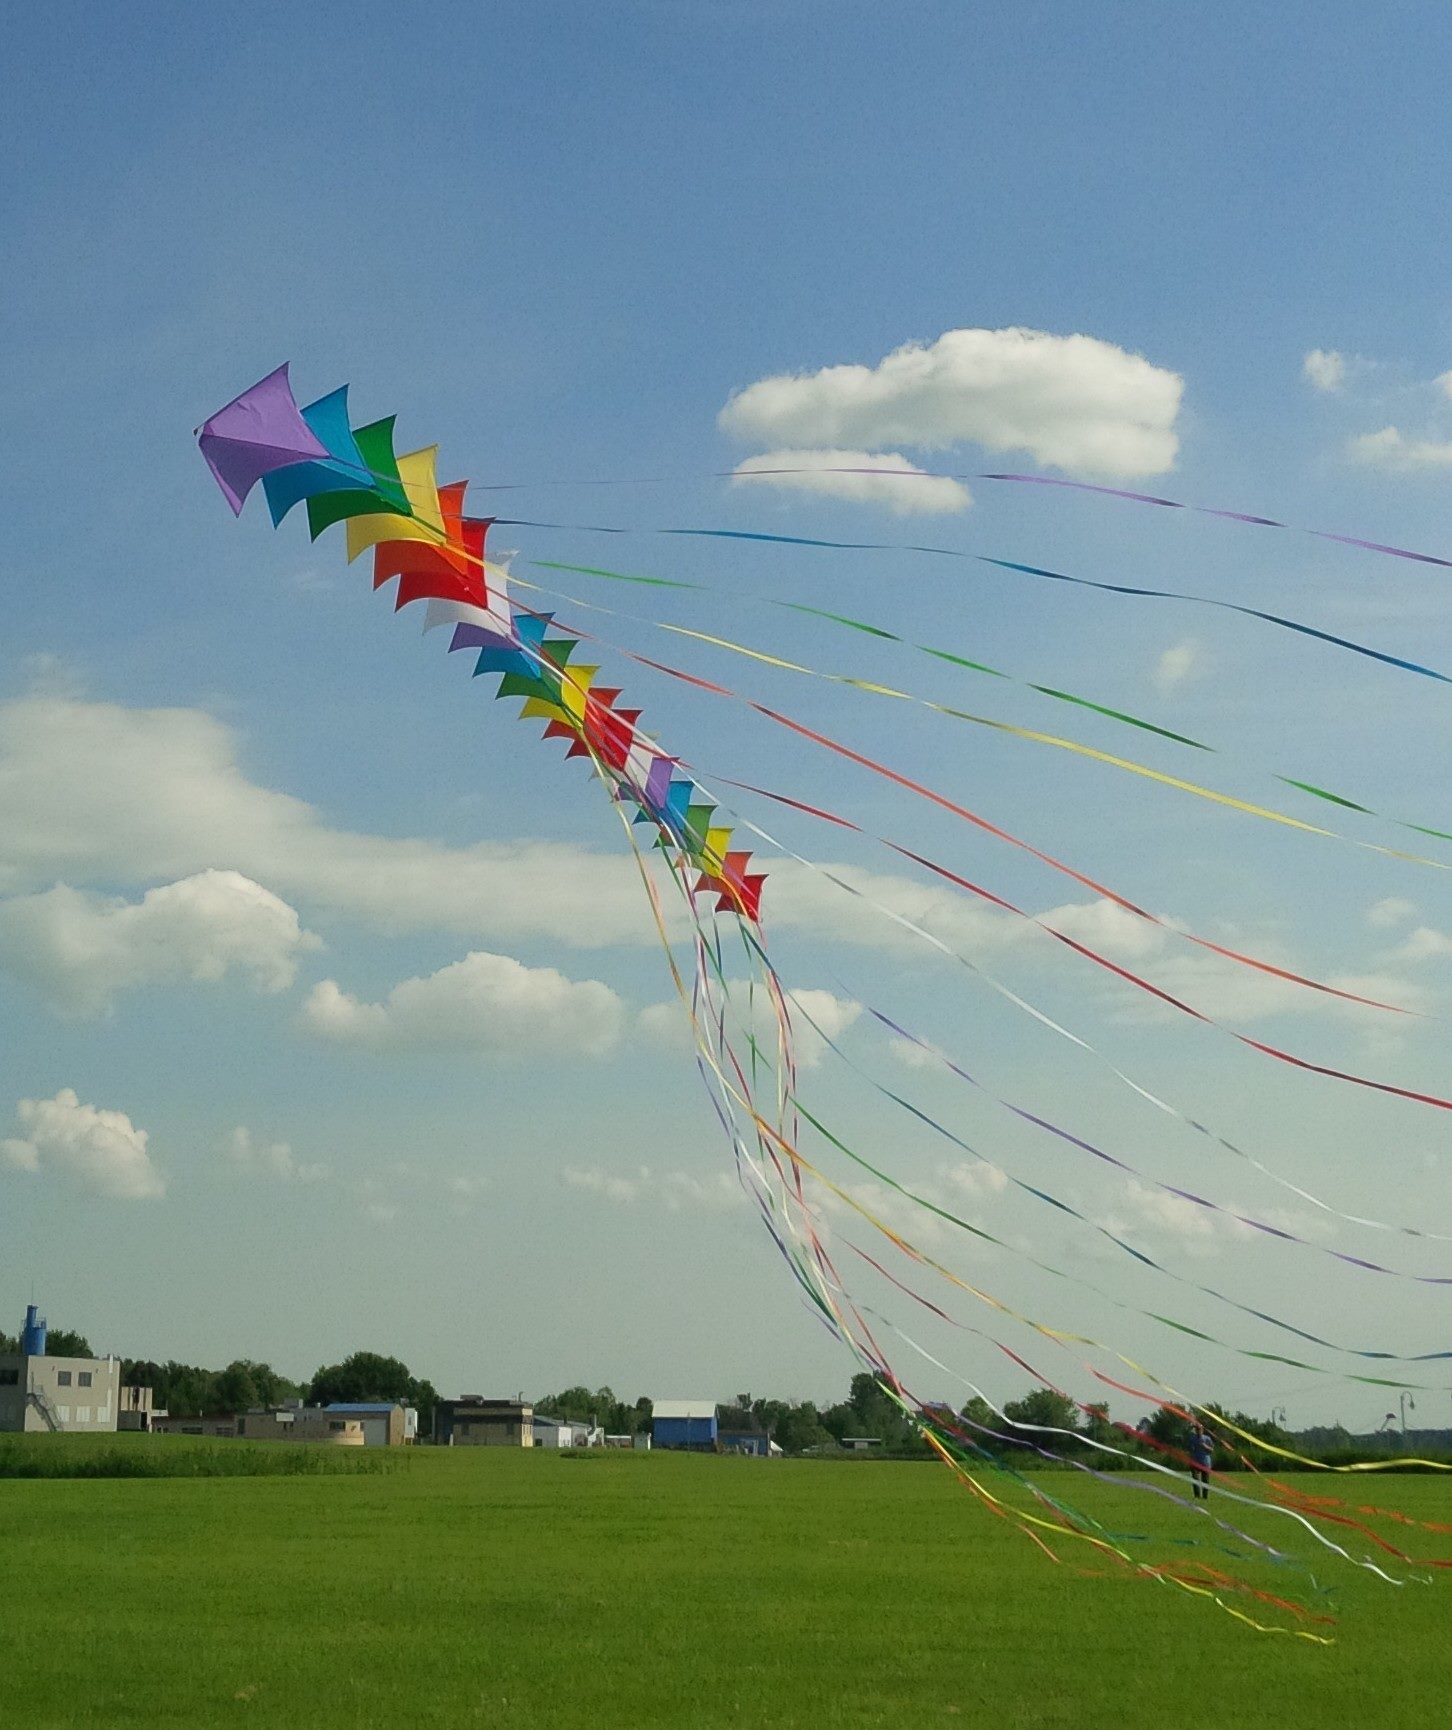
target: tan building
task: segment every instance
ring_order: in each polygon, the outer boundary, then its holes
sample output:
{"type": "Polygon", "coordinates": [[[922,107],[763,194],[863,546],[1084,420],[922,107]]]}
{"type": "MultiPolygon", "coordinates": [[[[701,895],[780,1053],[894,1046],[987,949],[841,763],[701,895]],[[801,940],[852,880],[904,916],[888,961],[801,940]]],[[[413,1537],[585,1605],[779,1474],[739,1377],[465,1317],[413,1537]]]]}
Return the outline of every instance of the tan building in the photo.
{"type": "Polygon", "coordinates": [[[117,1428],[121,1366],[118,1358],[75,1358],[50,1356],[46,1350],[46,1327],[30,1305],[18,1353],[0,1355],[0,1432],[114,1432],[117,1428]]]}
{"type": "Polygon", "coordinates": [[[363,1423],[360,1419],[333,1412],[325,1408],[284,1407],[240,1414],[235,1421],[235,1434],[244,1439],[363,1447],[367,1441],[363,1423]]]}
{"type": "Polygon", "coordinates": [[[366,1446],[400,1446],[416,1442],[418,1414],[414,1408],[397,1402],[333,1402],[323,1409],[330,1418],[340,1417],[358,1420],[362,1426],[366,1446]]]}
{"type": "Polygon", "coordinates": [[[534,1445],[534,1416],[532,1404],[519,1400],[486,1399],[482,1396],[470,1395],[451,1401],[438,1401],[434,1411],[434,1439],[437,1444],[449,1446],[489,1446],[530,1447],[534,1445]]]}

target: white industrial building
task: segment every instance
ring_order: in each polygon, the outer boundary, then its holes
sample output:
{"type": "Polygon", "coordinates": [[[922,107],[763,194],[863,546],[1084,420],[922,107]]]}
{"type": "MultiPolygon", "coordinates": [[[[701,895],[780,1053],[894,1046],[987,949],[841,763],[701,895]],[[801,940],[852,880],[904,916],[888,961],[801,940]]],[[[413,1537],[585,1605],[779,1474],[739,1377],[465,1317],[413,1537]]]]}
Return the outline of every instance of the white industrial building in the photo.
{"type": "Polygon", "coordinates": [[[120,1360],[114,1357],[97,1359],[48,1356],[46,1324],[32,1303],[28,1308],[18,1353],[0,1354],[0,1432],[116,1432],[120,1402],[120,1360]]]}

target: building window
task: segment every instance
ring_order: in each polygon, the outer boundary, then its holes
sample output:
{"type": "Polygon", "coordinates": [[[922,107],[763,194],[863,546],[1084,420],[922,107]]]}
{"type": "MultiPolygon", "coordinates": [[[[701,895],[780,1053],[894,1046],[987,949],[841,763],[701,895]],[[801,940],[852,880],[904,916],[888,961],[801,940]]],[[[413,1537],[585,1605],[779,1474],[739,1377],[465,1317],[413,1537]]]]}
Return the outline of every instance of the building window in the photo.
{"type": "Polygon", "coordinates": [[[13,1367],[0,1367],[0,1386],[18,1386],[19,1378],[19,1368],[13,1367]]]}
{"type": "Polygon", "coordinates": [[[345,1423],[341,1421],[329,1421],[329,1428],[330,1432],[342,1432],[345,1428],[345,1423]]]}
{"type": "Polygon", "coordinates": [[[69,1387],[72,1383],[72,1373],[68,1370],[62,1370],[57,1372],[56,1382],[58,1386],[69,1387]]]}
{"type": "Polygon", "coordinates": [[[91,1387],[93,1378],[92,1372],[77,1372],[77,1384],[81,1387],[91,1387]]]}
{"type": "Polygon", "coordinates": [[[75,1418],[76,1422],[84,1424],[89,1424],[91,1420],[91,1408],[88,1406],[78,1406],[75,1411],[75,1418]]]}

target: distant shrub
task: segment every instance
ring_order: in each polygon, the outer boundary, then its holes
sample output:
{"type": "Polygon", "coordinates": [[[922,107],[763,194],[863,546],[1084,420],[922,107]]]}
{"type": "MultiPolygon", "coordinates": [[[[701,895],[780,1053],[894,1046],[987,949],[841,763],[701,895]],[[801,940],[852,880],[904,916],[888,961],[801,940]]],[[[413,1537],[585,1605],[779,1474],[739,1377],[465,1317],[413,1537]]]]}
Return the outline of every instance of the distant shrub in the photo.
{"type": "Polygon", "coordinates": [[[107,1438],[52,1436],[18,1436],[0,1439],[0,1479],[36,1479],[199,1478],[375,1474],[395,1469],[401,1462],[392,1451],[220,1440],[208,1442],[146,1436],[107,1438]]]}
{"type": "Polygon", "coordinates": [[[1324,1466],[1341,1467],[1375,1462],[1378,1468],[1376,1475],[1392,1472],[1401,1475],[1410,1475],[1452,1471],[1452,1456],[1439,1452],[1429,1452],[1424,1463],[1414,1460],[1404,1460],[1383,1453],[1371,1454],[1362,1449],[1327,1450],[1314,1456],[1324,1466]]]}

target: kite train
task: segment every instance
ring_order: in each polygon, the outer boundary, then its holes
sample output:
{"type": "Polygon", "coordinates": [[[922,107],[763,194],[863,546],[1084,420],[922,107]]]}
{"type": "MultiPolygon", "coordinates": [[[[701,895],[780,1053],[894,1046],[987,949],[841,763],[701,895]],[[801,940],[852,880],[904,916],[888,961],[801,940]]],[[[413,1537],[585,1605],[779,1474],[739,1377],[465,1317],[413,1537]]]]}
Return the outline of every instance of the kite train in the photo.
{"type": "MultiPolygon", "coordinates": [[[[1244,1428],[1102,1340],[1048,1323],[954,1272],[942,1243],[988,1245],[997,1257],[1102,1297],[1118,1310],[1221,1351],[1320,1377],[1387,1388],[1437,1386],[1371,1370],[1409,1364],[1430,1375],[1452,1351],[1401,1352],[1329,1338],[1165,1264],[1004,1159],[987,1159],[958,1129],[883,1082],[846,1050],[805,995],[786,988],[769,953],[762,916],[768,878],[742,836],[770,846],[958,964],[1014,1011],[1102,1066],[1163,1122],[1199,1137],[1201,1158],[1230,1154],[1337,1221],[1428,1245],[1450,1240],[1429,1227],[1343,1213],[1132,1078],[1083,1039],[986,972],[978,959],[790,847],[704,790],[689,762],[659,745],[592,658],[601,640],[558,621],[545,590],[512,574],[485,544],[495,523],[552,528],[466,512],[466,482],[437,484],[436,446],[395,454],[393,416],[353,427],[346,385],[300,408],[283,365],[209,418],[197,433],[201,453],[235,514],[259,484],[275,527],[301,504],[313,538],[342,524],[349,563],[371,551],[373,589],[396,583],[395,609],[422,603],[425,630],[448,627],[450,642],[571,756],[588,759],[619,813],[695,1043],[697,1064],[734,1153],[738,1175],[809,1305],[973,1496],[1057,1562],[1085,1552],[1088,1573],[1112,1566],[1211,1603],[1253,1628],[1327,1645],[1333,1600],[1306,1552],[1406,1586],[1452,1564],[1403,1546],[1389,1530],[1420,1525],[1403,1514],[1311,1493],[1269,1472],[1285,1466],[1330,1470],[1244,1428]],[[863,1150],[805,1090],[799,1047],[806,1038],[910,1132],[946,1140],[982,1176],[1106,1241],[1142,1275],[1212,1299],[1245,1324],[1294,1336],[1296,1356],[1267,1348],[1262,1336],[1220,1338],[1182,1316],[1121,1297],[893,1175],[886,1155],[863,1150]],[[1017,1329],[1101,1385],[1211,1428],[1221,1454],[1248,1469],[1217,1480],[1212,1503],[1186,1496],[1187,1454],[1076,1399],[1004,1337],[1017,1329]],[[1011,1419],[885,1309],[903,1299],[918,1307],[936,1342],[969,1337],[1090,1417],[1088,1434],[1011,1419]],[[1112,1526],[1029,1469],[1041,1459],[1182,1510],[1192,1535],[1171,1538],[1112,1526]],[[908,1352],[974,1396],[964,1410],[914,1394],[900,1363],[908,1352]],[[917,1244],[894,1222],[900,1205],[927,1222],[917,1244]],[[858,1264],[875,1276],[872,1303],[856,1294],[858,1264]],[[677,961],[682,928],[691,962],[677,961]]],[[[898,1015],[866,1002],[865,1013],[911,1054],[913,1068],[950,1076],[1012,1122],[1137,1187],[1351,1276],[1446,1288],[1452,1277],[1360,1257],[1213,1194],[1209,1177],[1189,1189],[1167,1182],[1036,1104],[1000,1091],[898,1015]]],[[[1190,944],[1221,963],[1378,1013],[1406,1016],[1404,1006],[1309,977],[1170,923],[1087,873],[880,760],[710,679],[621,648],[624,659],[743,709],[1083,886],[1163,941],[1190,944]]],[[[1024,921],[1126,986],[1283,1064],[1440,1112],[1452,1099],[1333,1068],[1245,1034],[910,844],[822,806],[721,776],[722,783],[883,846],[992,915],[1024,921]]],[[[661,630],[788,672],[911,703],[1325,839],[1333,832],[1055,735],[1043,734],[654,619],[661,630]]],[[[778,598],[768,602],[1002,680],[998,669],[845,615],[778,598]]],[[[1203,742],[1037,681],[1011,682],[1188,749],[1211,751],[1203,742]]],[[[1269,613],[1230,609],[1417,674],[1447,676],[1269,613]]],[[[1200,602],[1200,597],[1095,582],[1000,559],[983,561],[1007,570],[1120,594],[1200,602]]],[[[702,586],[540,559],[530,567],[673,589],[702,586]]],[[[707,528],[655,531],[817,546],[865,546],[707,528]]],[[[1279,777],[1300,791],[1369,817],[1369,807],[1308,782],[1279,777]]],[[[1441,564],[1430,555],[1309,531],[1389,556],[1441,564]]],[[[1446,862],[1356,842],[1398,860],[1446,870],[1446,862]]],[[[1029,486],[1043,476],[985,476],[1029,486]]],[[[1215,512],[1267,528],[1271,519],[1215,512]]],[[[1404,824],[1440,840],[1450,831],[1404,824]]]]}

